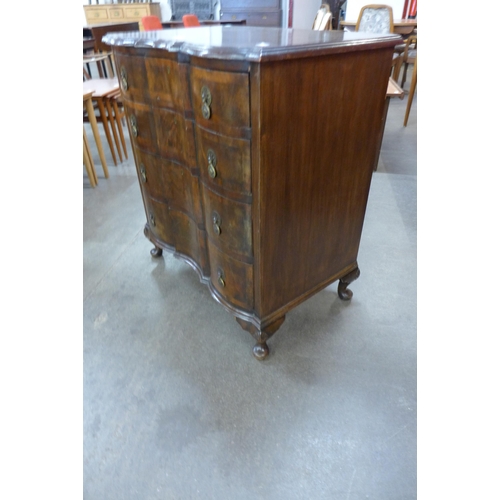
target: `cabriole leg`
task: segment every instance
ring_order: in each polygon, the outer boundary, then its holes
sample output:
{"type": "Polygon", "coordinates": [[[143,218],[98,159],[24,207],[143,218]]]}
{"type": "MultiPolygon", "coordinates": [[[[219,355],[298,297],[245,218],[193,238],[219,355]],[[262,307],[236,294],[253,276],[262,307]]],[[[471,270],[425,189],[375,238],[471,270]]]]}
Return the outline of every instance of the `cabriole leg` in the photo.
{"type": "Polygon", "coordinates": [[[353,297],[353,292],[347,288],[349,284],[356,280],[360,275],[360,271],[358,267],[357,267],[345,276],[340,278],[338,286],[338,294],[341,300],[349,300],[353,297]]]}

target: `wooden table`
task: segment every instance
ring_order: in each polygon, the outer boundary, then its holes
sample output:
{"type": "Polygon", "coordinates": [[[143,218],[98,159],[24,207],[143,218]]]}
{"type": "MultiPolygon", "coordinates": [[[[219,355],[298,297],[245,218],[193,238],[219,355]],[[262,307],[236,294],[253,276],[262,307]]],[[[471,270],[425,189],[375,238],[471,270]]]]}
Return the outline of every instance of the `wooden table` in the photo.
{"type": "MultiPolygon", "coordinates": [[[[413,33],[417,28],[417,19],[401,19],[399,20],[394,20],[393,24],[394,26],[394,33],[397,34],[403,35],[403,37],[407,36],[413,33]]],[[[341,28],[342,27],[349,31],[354,31],[357,21],[340,21],[341,28]]]]}
{"type": "MultiPolygon", "coordinates": [[[[246,25],[246,18],[241,20],[200,20],[200,24],[203,26],[224,25],[246,25]]],[[[170,20],[172,21],[162,22],[162,26],[165,28],[176,28],[183,27],[183,20],[170,20]]]]}
{"type": "Polygon", "coordinates": [[[83,29],[84,36],[90,36],[95,39],[95,51],[109,51],[110,47],[102,42],[102,39],[106,33],[115,32],[139,31],[139,22],[127,22],[125,23],[109,23],[86,26],[83,29]]]}

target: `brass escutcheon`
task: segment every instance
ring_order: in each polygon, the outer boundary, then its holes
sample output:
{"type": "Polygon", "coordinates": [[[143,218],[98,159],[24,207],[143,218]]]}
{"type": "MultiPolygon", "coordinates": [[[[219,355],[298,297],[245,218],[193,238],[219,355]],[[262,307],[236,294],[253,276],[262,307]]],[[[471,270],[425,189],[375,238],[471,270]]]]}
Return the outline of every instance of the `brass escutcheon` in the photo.
{"type": "Polygon", "coordinates": [[[210,90],[205,86],[203,86],[201,90],[202,106],[202,115],[205,119],[209,119],[211,116],[211,110],[210,106],[212,102],[212,98],[210,90]]]}
{"type": "Polygon", "coordinates": [[[208,171],[210,178],[214,179],[217,175],[217,172],[215,168],[217,164],[217,159],[215,153],[211,148],[207,152],[208,167],[208,171]]]}
{"type": "Polygon", "coordinates": [[[145,182],[147,181],[146,170],[144,164],[141,163],[140,168],[140,172],[142,181],[145,182]]]}
{"type": "Polygon", "coordinates": [[[213,211],[212,216],[213,230],[216,235],[220,235],[221,231],[221,219],[219,214],[215,211],[213,211]]]}
{"type": "Polygon", "coordinates": [[[225,281],[224,273],[222,269],[218,269],[218,282],[221,287],[225,287],[226,284],[225,281]]]}
{"type": "Polygon", "coordinates": [[[137,137],[138,135],[137,120],[135,116],[136,115],[131,115],[130,118],[130,124],[132,129],[132,133],[134,137],[137,137]]]}
{"type": "Polygon", "coordinates": [[[121,80],[122,88],[124,91],[128,90],[128,84],[127,75],[125,67],[122,66],[121,69],[120,74],[121,72],[121,80]]]}

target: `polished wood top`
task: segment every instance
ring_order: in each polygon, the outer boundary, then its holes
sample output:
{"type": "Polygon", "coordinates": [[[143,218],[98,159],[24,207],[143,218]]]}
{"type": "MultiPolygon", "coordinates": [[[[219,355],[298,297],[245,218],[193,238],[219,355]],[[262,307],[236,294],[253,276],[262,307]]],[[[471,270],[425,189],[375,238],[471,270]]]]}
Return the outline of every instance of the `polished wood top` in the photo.
{"type": "Polygon", "coordinates": [[[362,46],[370,45],[374,48],[392,47],[401,42],[401,36],[393,34],[382,35],[366,33],[341,31],[323,31],[237,26],[211,26],[186,29],[171,29],[156,31],[108,34],[103,38],[103,42],[112,46],[131,46],[139,48],[153,48],[162,49],[172,52],[182,52],[191,56],[203,57],[211,59],[223,59],[257,61],[301,57],[341,52],[357,51],[362,46]]]}

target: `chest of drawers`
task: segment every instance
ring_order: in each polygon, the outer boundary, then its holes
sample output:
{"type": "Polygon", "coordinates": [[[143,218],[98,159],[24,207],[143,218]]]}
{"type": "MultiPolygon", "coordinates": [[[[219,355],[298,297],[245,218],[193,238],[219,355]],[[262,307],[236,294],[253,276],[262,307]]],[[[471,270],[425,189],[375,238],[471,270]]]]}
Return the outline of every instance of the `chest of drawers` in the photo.
{"type": "Polygon", "coordinates": [[[352,294],[347,285],[359,276],[357,256],[383,115],[384,103],[393,50],[400,38],[393,35],[378,37],[357,33],[302,31],[271,28],[213,26],[183,30],[108,34],[103,41],[113,47],[146,214],[145,234],[153,244],[152,255],[159,258],[166,249],[192,265],[217,301],[235,316],[240,325],[255,337],[254,356],[263,360],[269,353],[267,342],[283,322],[287,311],[339,279],[339,296],[347,301],[352,294]]]}

